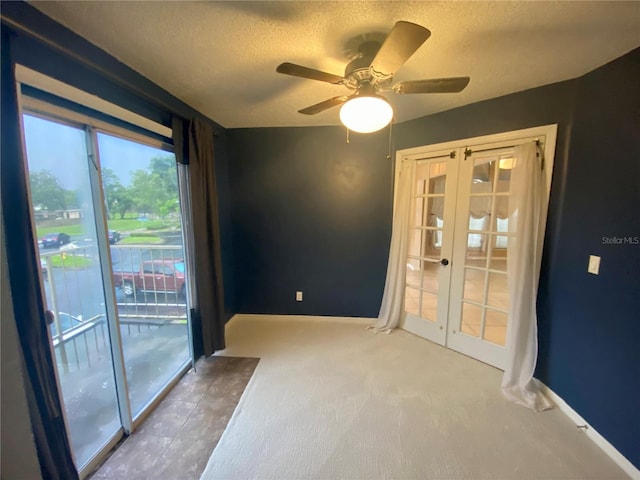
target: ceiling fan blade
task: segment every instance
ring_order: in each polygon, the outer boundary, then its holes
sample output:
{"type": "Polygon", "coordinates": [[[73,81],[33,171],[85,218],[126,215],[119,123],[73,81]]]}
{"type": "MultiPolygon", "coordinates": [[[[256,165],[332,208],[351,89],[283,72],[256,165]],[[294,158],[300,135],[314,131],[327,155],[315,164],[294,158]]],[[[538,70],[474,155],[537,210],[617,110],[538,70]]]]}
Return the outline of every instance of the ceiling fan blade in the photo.
{"type": "Polygon", "coordinates": [[[325,82],[335,84],[343,82],[344,78],[340,76],[335,75],[299,65],[287,62],[279,65],[276,70],[279,73],[325,82]]]}
{"type": "Polygon", "coordinates": [[[429,37],[431,33],[428,29],[416,24],[404,21],[399,21],[394,26],[377,53],[371,64],[371,68],[374,75],[379,75],[384,77],[393,76],[397,71],[411,56],[429,37]]]}
{"type": "Polygon", "coordinates": [[[311,106],[305,108],[299,111],[299,113],[307,115],[313,115],[321,112],[328,109],[342,104],[346,102],[349,98],[349,96],[339,96],[332,98],[311,106]]]}
{"type": "Polygon", "coordinates": [[[392,87],[395,92],[401,94],[437,93],[456,93],[462,91],[468,84],[471,78],[467,77],[455,77],[451,78],[427,79],[424,80],[408,81],[399,82],[392,87]]]}

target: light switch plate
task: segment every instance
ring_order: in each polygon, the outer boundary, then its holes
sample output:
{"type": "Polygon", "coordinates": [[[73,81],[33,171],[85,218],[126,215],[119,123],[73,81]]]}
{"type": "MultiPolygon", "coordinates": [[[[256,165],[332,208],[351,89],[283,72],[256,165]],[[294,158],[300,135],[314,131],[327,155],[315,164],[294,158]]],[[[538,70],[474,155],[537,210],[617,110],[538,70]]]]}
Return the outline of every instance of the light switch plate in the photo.
{"type": "Polygon", "coordinates": [[[303,301],[303,292],[301,291],[296,291],[296,301],[300,302],[303,301]]]}
{"type": "Polygon", "coordinates": [[[588,272],[595,275],[599,275],[599,270],[601,257],[592,255],[590,255],[589,260],[588,268],[588,272]]]}

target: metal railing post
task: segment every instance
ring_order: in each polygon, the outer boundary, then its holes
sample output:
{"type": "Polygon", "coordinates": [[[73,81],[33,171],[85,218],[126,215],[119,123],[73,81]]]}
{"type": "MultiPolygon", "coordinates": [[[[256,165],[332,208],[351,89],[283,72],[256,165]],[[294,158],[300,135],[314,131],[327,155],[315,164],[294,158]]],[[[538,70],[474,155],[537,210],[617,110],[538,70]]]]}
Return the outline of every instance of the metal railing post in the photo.
{"type": "Polygon", "coordinates": [[[46,256],[47,274],[51,296],[51,307],[54,314],[54,324],[56,328],[56,336],[60,339],[58,343],[64,373],[68,373],[69,371],[67,354],[65,345],[62,339],[62,334],[63,332],[59,316],[57,297],[57,292],[54,280],[53,279],[51,256],[46,256]]]}

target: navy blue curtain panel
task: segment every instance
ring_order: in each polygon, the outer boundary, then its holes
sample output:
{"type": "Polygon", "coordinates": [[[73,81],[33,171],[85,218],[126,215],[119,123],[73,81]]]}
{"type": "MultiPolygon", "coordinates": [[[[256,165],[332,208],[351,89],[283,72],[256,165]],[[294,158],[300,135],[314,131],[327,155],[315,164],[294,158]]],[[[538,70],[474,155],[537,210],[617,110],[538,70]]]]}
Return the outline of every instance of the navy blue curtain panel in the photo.
{"type": "Polygon", "coordinates": [[[10,286],[22,356],[28,377],[25,382],[33,431],[43,479],[75,480],[79,477],[73,462],[62,413],[62,406],[56,385],[52,353],[49,344],[43,299],[38,272],[39,267],[34,243],[27,189],[27,174],[22,149],[17,92],[15,80],[15,65],[12,58],[11,33],[4,24],[2,28],[1,85],[1,196],[10,286]]]}
{"type": "Polygon", "coordinates": [[[196,291],[194,310],[195,316],[191,321],[194,328],[194,353],[208,355],[225,348],[224,327],[225,323],[224,308],[224,292],[222,272],[220,235],[217,192],[214,159],[214,129],[210,123],[196,119],[186,121],[176,118],[173,123],[173,136],[176,158],[179,163],[189,165],[189,192],[191,196],[193,247],[195,270],[194,274],[196,291]]]}

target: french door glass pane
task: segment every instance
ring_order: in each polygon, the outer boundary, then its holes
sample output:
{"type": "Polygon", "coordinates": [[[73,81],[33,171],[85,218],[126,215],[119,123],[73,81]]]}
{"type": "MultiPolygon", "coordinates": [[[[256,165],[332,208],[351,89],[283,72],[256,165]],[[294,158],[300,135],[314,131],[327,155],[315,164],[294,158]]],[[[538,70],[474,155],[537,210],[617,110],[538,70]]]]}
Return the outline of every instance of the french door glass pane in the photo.
{"type": "Polygon", "coordinates": [[[113,274],[132,412],[134,417],[152,400],[189,360],[186,294],[186,280],[175,157],[172,153],[118,137],[98,132],[98,147],[109,230],[113,274]]]}
{"type": "Polygon", "coordinates": [[[55,358],[71,443],[77,466],[81,467],[117,433],[121,426],[117,401],[110,340],[105,305],[105,293],[101,273],[99,252],[96,242],[97,235],[90,182],[85,132],[81,129],[23,114],[24,130],[33,214],[37,233],[41,266],[47,309],[54,313],[54,323],[50,325],[51,343],[55,358]]]}
{"type": "Polygon", "coordinates": [[[415,176],[415,195],[424,195],[428,191],[427,187],[427,183],[429,178],[429,165],[425,163],[419,163],[416,165],[415,176]]]}
{"type": "Polygon", "coordinates": [[[426,229],[423,234],[425,239],[423,250],[422,253],[422,257],[436,260],[440,260],[441,250],[441,243],[440,241],[442,229],[426,229]]]}
{"type": "Polygon", "coordinates": [[[415,199],[414,212],[412,220],[412,226],[420,226],[423,224],[425,197],[419,197],[415,199]]]}
{"type": "Polygon", "coordinates": [[[421,252],[422,244],[422,230],[418,228],[411,228],[409,234],[409,238],[408,255],[412,257],[419,257],[421,252]]]}
{"type": "Polygon", "coordinates": [[[515,162],[511,155],[503,155],[499,162],[498,179],[496,183],[496,192],[509,192],[510,188],[511,171],[515,163],[515,162]]]}
{"type": "Polygon", "coordinates": [[[485,272],[486,271],[474,268],[465,268],[465,272],[463,296],[464,299],[479,303],[482,303],[484,295],[485,277],[485,272]]]}
{"type": "Polygon", "coordinates": [[[476,158],[474,161],[474,167],[472,177],[471,194],[491,193],[493,190],[493,185],[495,165],[495,161],[490,161],[490,159],[484,158],[476,158]]]}
{"type": "Polygon", "coordinates": [[[468,233],[467,243],[465,265],[471,266],[484,267],[486,264],[487,236],[486,234],[468,233]]]}
{"type": "Polygon", "coordinates": [[[478,157],[474,161],[467,215],[469,219],[465,260],[463,293],[461,301],[462,305],[462,313],[459,327],[461,332],[501,345],[505,345],[506,333],[506,322],[509,303],[506,269],[507,257],[510,176],[513,163],[510,153],[498,156],[478,157]]]}
{"type": "Polygon", "coordinates": [[[417,287],[421,287],[421,283],[420,260],[410,259],[407,261],[406,278],[406,284],[417,287]]]}
{"type": "Polygon", "coordinates": [[[460,329],[462,332],[475,337],[479,337],[482,329],[482,308],[478,306],[469,303],[463,302],[462,315],[460,329]]]}
{"type": "Polygon", "coordinates": [[[420,290],[410,287],[405,288],[405,308],[406,312],[416,315],[419,315],[420,306],[420,290]]]}
{"type": "Polygon", "coordinates": [[[438,296],[431,293],[423,292],[422,294],[421,311],[420,317],[424,319],[433,322],[437,322],[437,304],[438,296]]]}
{"type": "Polygon", "coordinates": [[[507,268],[507,260],[506,237],[497,237],[494,242],[491,251],[491,255],[489,261],[489,269],[494,270],[506,272],[507,268]],[[502,246],[503,241],[498,241],[503,238],[504,238],[504,246],[502,246]]]}
{"type": "Polygon", "coordinates": [[[507,313],[493,310],[487,308],[485,315],[486,316],[485,321],[484,339],[493,343],[504,346],[506,343],[506,337],[507,321],[508,317],[507,313]]]}
{"type": "Polygon", "coordinates": [[[507,283],[507,275],[500,273],[488,273],[488,286],[486,304],[506,311],[509,309],[509,299],[507,283]]]}
{"type": "Polygon", "coordinates": [[[440,260],[441,256],[442,244],[447,166],[447,162],[417,161],[416,165],[413,198],[413,208],[411,218],[411,227],[409,231],[408,252],[406,271],[405,311],[430,322],[438,322],[438,300],[441,270],[440,260]]]}
{"type": "Polygon", "coordinates": [[[488,218],[491,216],[492,202],[492,196],[483,195],[481,196],[474,196],[470,197],[469,224],[469,229],[473,231],[488,231],[490,223],[488,218]]]}
{"type": "Polygon", "coordinates": [[[423,271],[423,283],[422,285],[424,289],[433,292],[439,292],[439,279],[440,263],[436,264],[430,261],[422,261],[423,271]]]}

